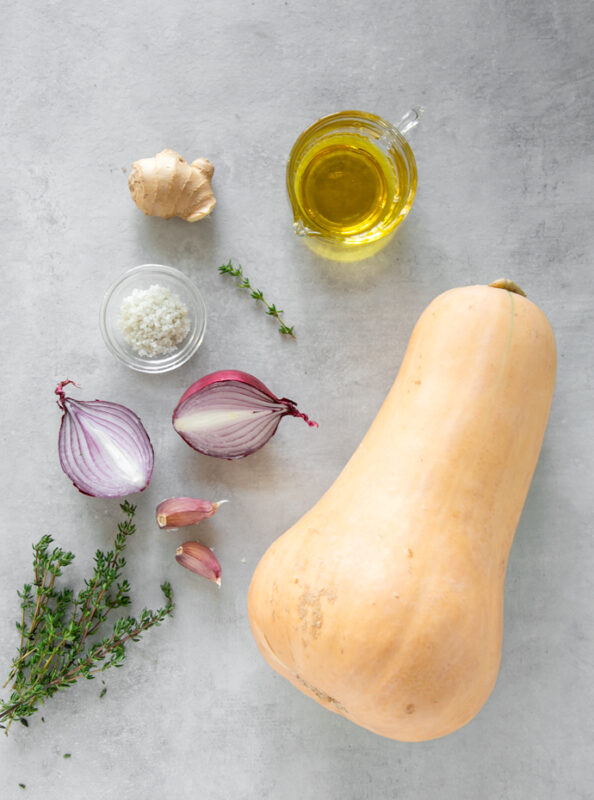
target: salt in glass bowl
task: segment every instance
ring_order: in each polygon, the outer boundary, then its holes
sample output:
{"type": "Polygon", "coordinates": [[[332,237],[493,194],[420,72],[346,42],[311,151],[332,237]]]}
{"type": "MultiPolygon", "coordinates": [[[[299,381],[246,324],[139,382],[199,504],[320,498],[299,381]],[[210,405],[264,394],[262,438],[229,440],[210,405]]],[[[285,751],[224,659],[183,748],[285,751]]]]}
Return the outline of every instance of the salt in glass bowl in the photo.
{"type": "Polygon", "coordinates": [[[168,266],[153,264],[145,264],[130,269],[117,279],[107,291],[102,304],[100,315],[100,324],[102,335],[109,350],[124,364],[134,370],[147,373],[164,373],[175,369],[188,361],[197,351],[204,337],[206,328],[207,312],[202,296],[193,282],[179,270],[168,266]],[[150,357],[139,355],[126,340],[120,328],[119,317],[122,302],[136,289],[145,290],[156,284],[166,288],[187,307],[190,326],[189,333],[173,352],[150,357]]]}

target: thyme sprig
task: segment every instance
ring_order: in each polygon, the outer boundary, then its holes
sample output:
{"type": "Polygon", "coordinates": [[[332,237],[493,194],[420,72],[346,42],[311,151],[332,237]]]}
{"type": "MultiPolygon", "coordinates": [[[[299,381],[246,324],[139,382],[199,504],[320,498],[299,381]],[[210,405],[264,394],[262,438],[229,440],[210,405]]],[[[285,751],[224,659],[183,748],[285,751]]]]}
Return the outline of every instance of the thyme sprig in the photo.
{"type": "Polygon", "coordinates": [[[71,588],[57,588],[56,580],[74,559],[74,553],[52,546],[53,538],[45,534],[33,548],[33,582],[25,584],[22,592],[17,592],[20,599],[21,614],[16,626],[20,636],[20,643],[4,688],[12,683],[10,696],[7,701],[0,700],[0,721],[7,721],[5,728],[6,734],[15,718],[27,725],[26,718],[32,716],[47,699],[71,686],[80,678],[93,679],[95,674],[111,667],[121,667],[125,659],[127,642],[138,640],[146,630],[162,623],[174,608],[171,585],[165,582],[160,586],[165,598],[164,607],[154,611],[144,608],[138,617],[124,616],[115,620],[110,634],[99,639],[99,634],[111,611],[130,605],[130,583],[120,575],[127,562],[123,556],[128,539],[136,530],[133,520],[136,508],[126,501],[120,505],[126,519],[119,524],[112,549],[106,552],[96,550],[93,576],[84,581],[84,587],[75,595],[71,588]]]}
{"type": "Polygon", "coordinates": [[[234,267],[229,259],[228,264],[221,265],[218,269],[221,274],[228,274],[239,279],[238,287],[249,290],[252,298],[257,302],[263,303],[266,308],[266,313],[276,319],[279,323],[279,330],[281,334],[290,336],[295,339],[294,326],[290,326],[286,325],[281,316],[285,312],[281,309],[277,309],[275,305],[268,302],[265,298],[261,290],[253,288],[249,280],[243,273],[241,265],[234,267]]]}

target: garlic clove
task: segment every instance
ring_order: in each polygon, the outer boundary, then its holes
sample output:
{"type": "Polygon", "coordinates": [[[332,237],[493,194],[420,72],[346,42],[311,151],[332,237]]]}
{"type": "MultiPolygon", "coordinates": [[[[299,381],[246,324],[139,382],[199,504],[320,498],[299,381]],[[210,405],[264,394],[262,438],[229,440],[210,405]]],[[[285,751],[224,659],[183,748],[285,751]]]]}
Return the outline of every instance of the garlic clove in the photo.
{"type": "Polygon", "coordinates": [[[177,562],[182,566],[199,575],[204,577],[221,587],[221,565],[211,549],[198,542],[192,541],[185,543],[177,548],[175,557],[177,562]]]}
{"type": "Polygon", "coordinates": [[[160,529],[174,529],[197,523],[202,520],[214,516],[220,504],[227,501],[220,501],[213,503],[209,501],[187,497],[174,497],[161,502],[156,509],[156,520],[160,529]]]}

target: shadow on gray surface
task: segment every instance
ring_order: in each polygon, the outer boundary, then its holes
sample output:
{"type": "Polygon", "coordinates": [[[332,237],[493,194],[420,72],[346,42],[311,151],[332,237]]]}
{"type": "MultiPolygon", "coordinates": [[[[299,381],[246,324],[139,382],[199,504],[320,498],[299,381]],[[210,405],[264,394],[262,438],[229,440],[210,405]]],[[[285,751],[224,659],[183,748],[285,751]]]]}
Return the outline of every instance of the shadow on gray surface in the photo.
{"type": "Polygon", "coordinates": [[[153,217],[139,216],[137,221],[136,234],[139,246],[139,252],[143,253],[147,263],[159,263],[183,269],[185,264],[194,263],[198,258],[209,261],[213,256],[217,232],[215,213],[209,217],[191,224],[176,218],[166,220],[153,217]]]}

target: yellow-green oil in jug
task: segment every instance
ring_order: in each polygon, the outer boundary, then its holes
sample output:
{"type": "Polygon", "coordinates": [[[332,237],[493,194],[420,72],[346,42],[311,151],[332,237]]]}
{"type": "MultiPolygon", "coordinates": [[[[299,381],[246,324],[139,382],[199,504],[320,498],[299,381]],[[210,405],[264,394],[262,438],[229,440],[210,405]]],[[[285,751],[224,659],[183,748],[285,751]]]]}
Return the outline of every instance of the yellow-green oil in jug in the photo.
{"type": "Polygon", "coordinates": [[[339,235],[361,233],[370,229],[384,216],[387,206],[391,204],[396,192],[396,179],[391,167],[381,152],[368,143],[362,144],[353,137],[347,137],[331,143],[323,142],[313,147],[300,166],[296,176],[296,183],[302,199],[302,207],[306,216],[315,228],[339,235]]]}

